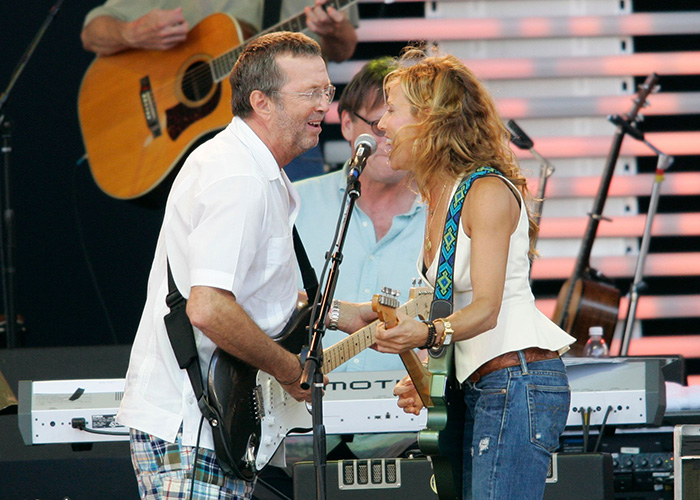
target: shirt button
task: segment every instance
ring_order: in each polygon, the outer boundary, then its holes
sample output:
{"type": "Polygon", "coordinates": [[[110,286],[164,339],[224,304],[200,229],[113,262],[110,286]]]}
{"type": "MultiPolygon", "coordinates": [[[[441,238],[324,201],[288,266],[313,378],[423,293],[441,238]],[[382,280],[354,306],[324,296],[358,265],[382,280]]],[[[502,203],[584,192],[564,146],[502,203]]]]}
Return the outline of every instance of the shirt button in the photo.
{"type": "Polygon", "coordinates": [[[373,254],[368,256],[369,260],[374,260],[375,258],[375,257],[373,254]]]}
{"type": "Polygon", "coordinates": [[[365,221],[362,223],[363,227],[367,227],[368,225],[368,223],[369,222],[365,221]]]}
{"type": "Polygon", "coordinates": [[[194,405],[196,401],[194,397],[192,396],[190,396],[187,401],[189,405],[194,405]]]}
{"type": "Polygon", "coordinates": [[[356,364],[359,364],[360,360],[359,362],[359,359],[355,359],[352,361],[356,364]]]}
{"type": "Polygon", "coordinates": [[[371,293],[370,289],[366,288],[365,287],[364,292],[369,294],[370,293],[371,293]]]}

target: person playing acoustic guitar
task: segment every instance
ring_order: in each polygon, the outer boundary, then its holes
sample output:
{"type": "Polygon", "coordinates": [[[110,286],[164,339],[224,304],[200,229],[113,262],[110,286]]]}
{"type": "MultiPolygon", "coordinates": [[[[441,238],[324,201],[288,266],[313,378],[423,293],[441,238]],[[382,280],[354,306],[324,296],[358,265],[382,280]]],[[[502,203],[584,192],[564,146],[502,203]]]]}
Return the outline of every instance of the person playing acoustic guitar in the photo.
{"type": "MultiPolygon", "coordinates": [[[[216,347],[270,375],[297,401],[310,400],[310,392],[300,388],[302,368],[299,358],[270,338],[280,334],[296,307],[298,292],[292,229],[299,207],[299,197],[282,168],[295,156],[317,144],[322,122],[334,94],[319,45],[305,34],[278,32],[258,37],[241,54],[230,75],[233,117],[228,127],[192,152],[175,180],[169,196],[149,278],[146,302],[131,353],[124,394],[116,420],[130,429],[131,452],[142,499],[187,498],[191,490],[198,500],[246,499],[251,497],[252,484],[224,473],[216,451],[212,429],[203,416],[188,375],[175,356],[164,320],[171,304],[167,302],[170,268],[175,286],[186,300],[186,314],[193,327],[197,358],[205,371],[216,347]]],[[[357,330],[376,317],[368,303],[362,307],[348,306],[339,326],[350,331],[357,330]]]]}
{"type": "MultiPolygon", "coordinates": [[[[165,50],[185,41],[189,30],[207,16],[217,12],[227,13],[238,21],[245,40],[262,29],[264,2],[272,0],[216,0],[207,2],[190,0],[107,0],[103,5],[91,10],[85,18],[81,35],[84,49],[99,55],[110,55],[129,49],[165,50]]],[[[310,0],[281,0],[280,15],[272,22],[277,23],[301,12],[306,15],[306,25],[318,40],[322,48],[324,57],[335,62],[341,62],[350,58],[354,51],[358,41],[355,29],[359,18],[356,6],[352,5],[347,14],[330,6],[325,7],[326,0],[316,0],[312,6],[310,0]]]]}
{"type": "MultiPolygon", "coordinates": [[[[377,125],[387,133],[392,168],[409,170],[428,205],[426,229],[418,264],[426,280],[441,289],[452,279],[453,305],[452,313],[422,321],[399,314],[399,323],[391,330],[379,325],[376,336],[379,351],[397,353],[418,347],[433,348],[453,344],[458,400],[466,402],[463,419],[464,440],[455,442],[462,459],[462,497],[478,499],[542,499],[551,452],[558,447],[560,434],[564,429],[570,405],[570,392],[565,367],[559,356],[575,340],[537,310],[528,280],[530,259],[534,254],[533,239],[538,229],[528,209],[529,194],[526,181],[509,146],[509,136],[486,89],[460,61],[451,55],[428,54],[421,48],[405,49],[400,68],[388,75],[384,83],[388,109],[377,125]],[[436,276],[441,250],[447,253],[457,238],[453,269],[445,268],[436,276]],[[459,222],[446,232],[447,215],[459,222]]],[[[416,415],[424,405],[411,380],[405,377],[394,389],[400,408],[416,415]]]]}
{"type": "MultiPolygon", "coordinates": [[[[83,47],[99,56],[108,56],[130,49],[167,50],[186,42],[189,31],[199,24],[215,31],[223,36],[230,36],[229,31],[237,29],[232,23],[210,22],[215,13],[225,13],[232,17],[240,29],[239,44],[264,28],[273,29],[281,21],[285,21],[282,30],[300,30],[306,27],[311,35],[321,45],[324,58],[334,62],[341,62],[350,58],[355,50],[358,40],[355,27],[360,23],[356,0],[335,0],[326,4],[328,0],[277,0],[277,6],[274,0],[211,0],[205,1],[181,0],[108,0],[104,4],[90,11],[85,18],[81,36],[83,47]],[[349,8],[337,9],[330,4],[338,6],[349,8]]],[[[286,171],[291,180],[295,180],[322,174],[325,168],[321,147],[315,146],[294,159],[286,171]]],[[[111,182],[121,185],[121,178],[110,181],[100,177],[101,187],[112,195],[115,189],[111,182]]],[[[220,55],[210,53],[211,47],[206,44],[190,52],[193,57],[203,51],[211,56],[220,55]]],[[[217,123],[213,115],[201,119],[203,123],[217,123]]],[[[97,155],[92,167],[102,169],[100,159],[97,155]]],[[[159,59],[154,59],[152,64],[157,64],[159,59]]],[[[113,140],[118,141],[121,137],[115,136],[113,140]]],[[[178,68],[172,69],[174,75],[178,68]]]]}

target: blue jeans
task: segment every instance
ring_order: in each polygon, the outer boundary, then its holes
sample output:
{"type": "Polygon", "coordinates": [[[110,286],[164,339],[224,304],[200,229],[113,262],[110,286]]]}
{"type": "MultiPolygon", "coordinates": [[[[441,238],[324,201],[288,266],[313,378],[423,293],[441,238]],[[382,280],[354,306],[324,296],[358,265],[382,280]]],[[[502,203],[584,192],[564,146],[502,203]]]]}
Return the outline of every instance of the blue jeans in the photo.
{"type": "Polygon", "coordinates": [[[570,405],[570,391],[564,363],[558,358],[526,364],[523,354],[519,352],[521,364],[490,373],[474,384],[466,381],[462,386],[467,407],[463,449],[463,498],[477,500],[541,500],[544,494],[545,482],[551,455],[559,446],[559,438],[564,429],[570,405]]]}

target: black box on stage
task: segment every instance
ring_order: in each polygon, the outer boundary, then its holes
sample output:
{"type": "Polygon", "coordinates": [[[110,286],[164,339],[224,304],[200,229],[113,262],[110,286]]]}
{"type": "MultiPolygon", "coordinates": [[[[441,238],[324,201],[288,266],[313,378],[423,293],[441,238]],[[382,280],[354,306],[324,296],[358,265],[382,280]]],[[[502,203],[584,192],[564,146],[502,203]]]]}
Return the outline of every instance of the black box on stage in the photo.
{"type": "Polygon", "coordinates": [[[689,424],[683,425],[675,425],[674,430],[674,497],[686,500],[696,500],[700,499],[700,425],[689,424]]]}
{"type": "Polygon", "coordinates": [[[612,455],[608,453],[577,453],[565,454],[555,453],[552,457],[545,490],[544,500],[606,500],[614,498],[614,481],[612,455]]]}
{"type": "MultiPolygon", "coordinates": [[[[414,498],[425,499],[437,498],[431,464],[425,459],[400,459],[379,459],[328,461],[326,473],[326,491],[328,500],[386,500],[414,498]]],[[[606,500],[614,498],[614,483],[612,457],[609,453],[555,454],[552,458],[543,500],[606,500]]],[[[298,500],[316,498],[316,470],[312,462],[301,462],[296,464],[293,471],[294,485],[294,498],[298,500]]]]}
{"type": "MultiPolygon", "coordinates": [[[[409,498],[424,499],[438,499],[435,489],[431,464],[425,459],[377,458],[378,459],[329,461],[326,467],[326,490],[328,500],[405,500],[409,498]]],[[[294,499],[310,499],[316,497],[316,470],[312,462],[300,462],[293,465],[294,499]]]]}

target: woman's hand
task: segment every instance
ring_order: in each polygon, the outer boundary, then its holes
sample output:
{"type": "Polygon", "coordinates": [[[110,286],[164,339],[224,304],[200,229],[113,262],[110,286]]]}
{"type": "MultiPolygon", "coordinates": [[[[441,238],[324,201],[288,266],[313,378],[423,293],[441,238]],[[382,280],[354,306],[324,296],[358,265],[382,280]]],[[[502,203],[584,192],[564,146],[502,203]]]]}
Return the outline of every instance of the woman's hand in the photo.
{"type": "Polygon", "coordinates": [[[423,404],[413,383],[408,375],[397,383],[393,391],[395,395],[399,397],[397,404],[406,413],[410,413],[418,415],[423,407],[423,404]]]}
{"type": "Polygon", "coordinates": [[[400,353],[415,348],[424,346],[427,340],[428,334],[428,327],[422,322],[410,317],[398,309],[396,312],[398,323],[394,328],[387,329],[384,323],[379,324],[375,333],[377,350],[386,353],[400,353]]]}

